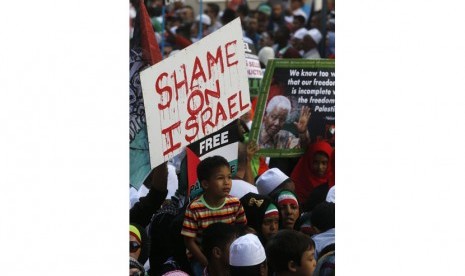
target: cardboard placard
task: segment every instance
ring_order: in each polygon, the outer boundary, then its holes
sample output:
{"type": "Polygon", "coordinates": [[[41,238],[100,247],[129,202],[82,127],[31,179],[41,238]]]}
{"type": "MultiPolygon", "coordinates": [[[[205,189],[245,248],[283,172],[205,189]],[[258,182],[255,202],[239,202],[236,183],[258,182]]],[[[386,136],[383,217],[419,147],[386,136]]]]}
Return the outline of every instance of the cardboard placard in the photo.
{"type": "Polygon", "coordinates": [[[151,166],[155,167],[179,153],[186,146],[222,128],[248,111],[251,107],[245,58],[240,19],[237,18],[225,26],[183,50],[145,70],[140,74],[146,115],[149,142],[151,166]]]}

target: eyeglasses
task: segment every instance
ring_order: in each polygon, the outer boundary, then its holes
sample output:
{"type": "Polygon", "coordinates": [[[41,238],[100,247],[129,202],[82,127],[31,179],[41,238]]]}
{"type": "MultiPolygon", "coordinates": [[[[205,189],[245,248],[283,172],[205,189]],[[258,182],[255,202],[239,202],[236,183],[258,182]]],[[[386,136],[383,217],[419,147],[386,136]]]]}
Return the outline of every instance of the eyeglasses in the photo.
{"type": "Polygon", "coordinates": [[[141,246],[138,242],[134,241],[130,241],[130,252],[133,253],[137,251],[141,246]]]}

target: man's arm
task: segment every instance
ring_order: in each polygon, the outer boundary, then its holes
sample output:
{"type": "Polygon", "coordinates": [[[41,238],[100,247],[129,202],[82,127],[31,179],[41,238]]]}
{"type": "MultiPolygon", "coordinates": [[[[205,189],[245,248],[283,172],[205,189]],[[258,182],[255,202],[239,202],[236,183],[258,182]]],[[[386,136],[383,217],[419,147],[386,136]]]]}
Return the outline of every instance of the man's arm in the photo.
{"type": "Polygon", "coordinates": [[[247,150],[246,165],[243,180],[249,183],[254,184],[254,177],[252,169],[252,160],[255,154],[258,150],[258,146],[255,141],[251,140],[250,140],[247,145],[247,150]]]}
{"type": "Polygon", "coordinates": [[[159,209],[161,205],[164,201],[168,192],[167,189],[167,178],[168,174],[167,165],[167,161],[152,170],[151,172],[144,182],[144,185],[151,189],[145,197],[141,197],[137,203],[130,209],[130,223],[136,223],[144,227],[148,225],[153,214],[159,209]]]}

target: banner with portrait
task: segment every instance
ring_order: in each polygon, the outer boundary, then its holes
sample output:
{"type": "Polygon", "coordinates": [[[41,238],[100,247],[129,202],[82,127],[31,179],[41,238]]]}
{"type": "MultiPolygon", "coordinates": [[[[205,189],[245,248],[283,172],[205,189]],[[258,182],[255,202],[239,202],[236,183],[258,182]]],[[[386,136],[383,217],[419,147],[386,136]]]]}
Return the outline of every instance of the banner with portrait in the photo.
{"type": "Polygon", "coordinates": [[[310,60],[303,59],[274,59],[269,61],[261,87],[251,131],[251,137],[259,146],[258,154],[273,157],[296,157],[303,154],[308,143],[323,140],[328,141],[333,147],[335,142],[335,59],[327,59],[310,60]]]}

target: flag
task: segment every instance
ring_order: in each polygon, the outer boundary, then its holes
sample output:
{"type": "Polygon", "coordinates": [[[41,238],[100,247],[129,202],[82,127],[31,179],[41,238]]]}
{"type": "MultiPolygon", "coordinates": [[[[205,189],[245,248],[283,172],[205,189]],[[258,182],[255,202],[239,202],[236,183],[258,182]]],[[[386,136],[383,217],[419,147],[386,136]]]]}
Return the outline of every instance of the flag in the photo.
{"type": "Polygon", "coordinates": [[[142,185],[143,181],[151,169],[150,164],[149,149],[144,105],[139,73],[148,66],[150,66],[162,60],[162,56],[158,46],[149,16],[145,6],[143,0],[138,0],[137,14],[134,23],[134,30],[133,37],[130,42],[130,87],[129,85],[130,98],[130,185],[138,189],[142,185]]]}
{"type": "Polygon", "coordinates": [[[204,190],[200,188],[200,183],[197,183],[198,181],[196,168],[200,162],[200,158],[190,149],[187,146],[186,148],[187,166],[187,170],[188,174],[187,175],[188,183],[187,196],[190,197],[192,193],[195,193],[195,195],[199,194],[204,190]]]}

